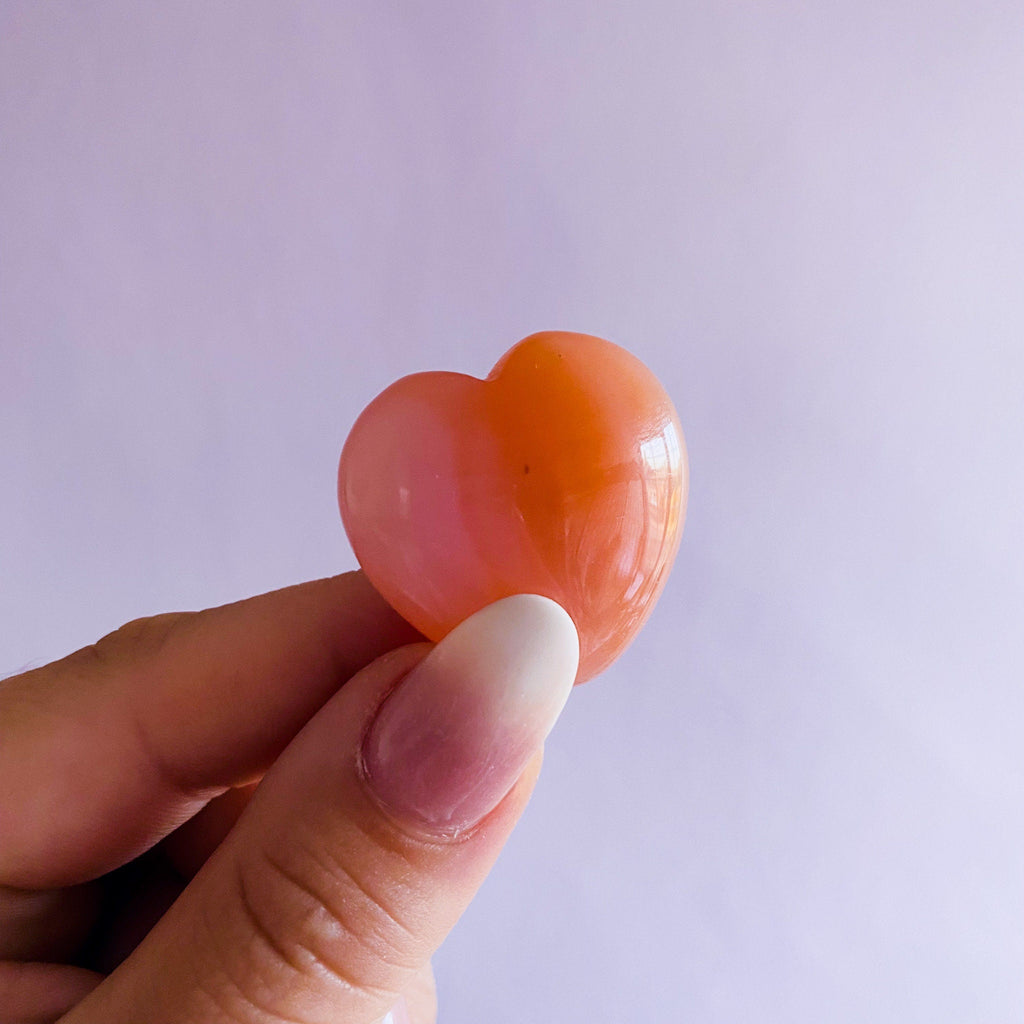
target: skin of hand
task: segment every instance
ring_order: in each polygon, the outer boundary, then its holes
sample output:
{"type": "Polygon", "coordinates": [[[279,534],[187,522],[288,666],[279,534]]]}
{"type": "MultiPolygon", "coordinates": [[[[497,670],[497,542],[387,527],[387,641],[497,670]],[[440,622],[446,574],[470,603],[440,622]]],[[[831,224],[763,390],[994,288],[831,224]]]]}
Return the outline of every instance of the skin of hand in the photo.
{"type": "Polygon", "coordinates": [[[136,1024],[141,1020],[167,1024],[432,1024],[437,1016],[430,958],[473,896],[521,814],[539,770],[542,744],[568,696],[577,670],[578,642],[570,617],[554,602],[528,594],[506,598],[473,615],[435,646],[424,643],[357,572],[300,585],[215,609],[140,619],[61,661],[0,681],[0,1024],[136,1024]]]}

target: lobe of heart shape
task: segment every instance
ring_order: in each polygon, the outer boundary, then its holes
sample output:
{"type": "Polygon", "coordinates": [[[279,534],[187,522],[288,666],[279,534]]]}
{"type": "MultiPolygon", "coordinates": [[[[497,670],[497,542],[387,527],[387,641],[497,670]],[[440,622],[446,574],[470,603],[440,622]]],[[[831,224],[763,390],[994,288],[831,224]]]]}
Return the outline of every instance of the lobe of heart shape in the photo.
{"type": "Polygon", "coordinates": [[[437,641],[472,613],[498,599],[518,593],[537,593],[559,602],[574,619],[582,643],[578,683],[591,678],[615,660],[644,624],[661,592],[679,546],[687,502],[689,462],[677,413],[659,381],[635,356],[606,340],[582,334],[546,332],[529,336],[509,350],[484,380],[453,372],[418,373],[400,379],[375,398],[356,421],[341,453],[338,500],[345,529],[364,572],[387,601],[429,639],[437,641]]]}

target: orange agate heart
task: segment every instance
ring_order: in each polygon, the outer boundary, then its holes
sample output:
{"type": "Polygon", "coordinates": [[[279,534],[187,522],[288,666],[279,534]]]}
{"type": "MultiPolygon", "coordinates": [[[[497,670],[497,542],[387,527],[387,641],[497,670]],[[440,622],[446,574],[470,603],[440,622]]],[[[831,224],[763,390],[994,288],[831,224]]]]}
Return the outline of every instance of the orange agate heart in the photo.
{"type": "Polygon", "coordinates": [[[339,500],[342,518],[356,556],[370,581],[398,612],[435,642],[469,615],[495,600],[518,593],[535,593],[557,600],[574,619],[582,643],[578,682],[606,669],[638,632],[662,590],[679,544],[687,500],[688,470],[684,440],[674,407],[655,376],[634,356],[606,340],[581,334],[546,332],[530,336],[509,350],[485,380],[450,372],[421,372],[399,380],[374,399],[358,418],[344,446],[339,467],[339,500]]]}

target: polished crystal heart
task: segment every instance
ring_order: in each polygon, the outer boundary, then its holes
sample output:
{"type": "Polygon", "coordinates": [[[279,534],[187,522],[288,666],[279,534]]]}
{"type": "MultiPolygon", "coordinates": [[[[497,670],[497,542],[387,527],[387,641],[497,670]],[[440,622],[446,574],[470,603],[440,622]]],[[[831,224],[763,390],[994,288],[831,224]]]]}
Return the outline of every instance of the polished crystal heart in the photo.
{"type": "Polygon", "coordinates": [[[629,352],[598,337],[549,331],[528,337],[508,351],[485,380],[450,372],[419,373],[402,378],[374,399],[358,418],[344,446],[339,467],[339,503],[346,531],[363,570],[389,604],[435,642],[480,607],[514,593],[536,593],[558,601],[574,619],[582,643],[578,682],[596,675],[618,656],[644,623],[662,590],[680,540],[687,498],[688,470],[684,441],[674,406],[655,376],[629,352]]]}

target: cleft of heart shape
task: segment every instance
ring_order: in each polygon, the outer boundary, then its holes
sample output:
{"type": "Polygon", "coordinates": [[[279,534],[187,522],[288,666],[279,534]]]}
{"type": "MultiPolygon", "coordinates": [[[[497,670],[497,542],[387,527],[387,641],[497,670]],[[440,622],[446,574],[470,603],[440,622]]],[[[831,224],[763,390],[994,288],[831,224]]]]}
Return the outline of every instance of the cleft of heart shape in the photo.
{"type": "Polygon", "coordinates": [[[636,357],[606,340],[582,334],[546,332],[527,337],[506,353],[485,380],[453,372],[423,372],[404,377],[382,392],[358,417],[343,448],[339,470],[339,504],[344,525],[357,558],[370,581],[401,615],[434,642],[484,605],[516,593],[537,593],[559,602],[574,619],[582,643],[578,683],[605,669],[637,634],[660,594],[679,545],[687,502],[688,462],[677,413],[657,378],[636,357]]]}

